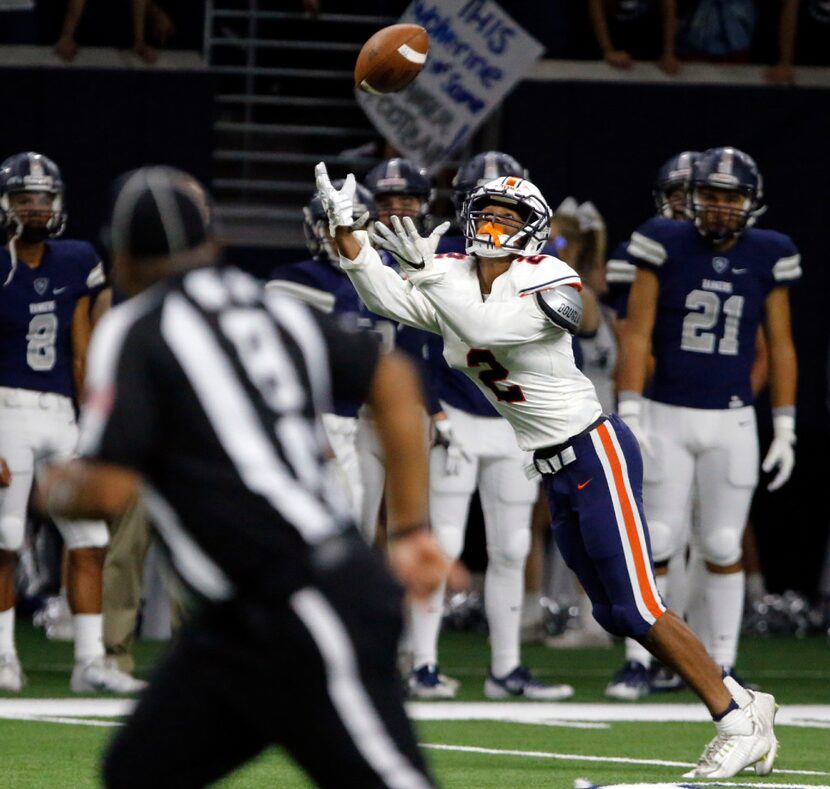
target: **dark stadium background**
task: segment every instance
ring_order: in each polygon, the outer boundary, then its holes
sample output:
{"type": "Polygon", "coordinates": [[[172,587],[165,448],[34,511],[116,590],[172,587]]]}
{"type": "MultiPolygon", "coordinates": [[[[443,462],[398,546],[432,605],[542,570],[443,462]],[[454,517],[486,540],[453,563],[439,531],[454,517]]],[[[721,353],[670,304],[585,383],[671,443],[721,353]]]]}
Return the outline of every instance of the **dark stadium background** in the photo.
{"type": "MultiPolygon", "coordinates": [[[[758,224],[790,233],[803,254],[804,278],[792,293],[793,319],[800,366],[797,463],[792,480],[775,496],[760,489],[752,512],[770,590],[792,588],[812,594],[822,565],[830,520],[830,431],[827,413],[827,366],[830,329],[830,154],[830,106],[826,89],[580,82],[524,82],[510,95],[500,115],[501,148],[520,157],[553,206],[568,194],[594,201],[608,221],[610,246],[624,238],[650,214],[652,177],[659,163],[679,150],[730,144],[751,152],[764,175],[769,210],[758,224]]],[[[146,68],[123,70],[0,66],[3,108],[0,114],[0,157],[26,149],[42,151],[60,163],[68,186],[69,236],[96,240],[110,180],[124,170],[148,163],[164,162],[187,170],[209,183],[211,176],[212,83],[207,71],[165,71],[146,68]]],[[[540,9],[536,2],[504,3],[519,21],[549,42],[549,52],[573,57],[574,40],[563,39],[555,7],[540,9]]],[[[261,269],[303,256],[304,250],[247,253],[230,249],[229,259],[261,269]]],[[[190,42],[197,47],[201,25],[197,3],[184,16],[190,42]]],[[[361,11],[393,15],[407,3],[362,3],[361,11]]],[[[768,443],[770,429],[767,404],[759,403],[763,441],[768,443]]]]}

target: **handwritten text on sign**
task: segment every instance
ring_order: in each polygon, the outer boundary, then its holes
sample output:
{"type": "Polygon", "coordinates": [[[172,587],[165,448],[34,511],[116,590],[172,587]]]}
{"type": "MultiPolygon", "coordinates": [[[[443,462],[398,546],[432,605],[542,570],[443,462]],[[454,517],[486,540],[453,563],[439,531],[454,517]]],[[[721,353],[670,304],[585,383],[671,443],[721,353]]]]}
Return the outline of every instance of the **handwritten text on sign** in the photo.
{"type": "Polygon", "coordinates": [[[521,78],[545,48],[511,19],[494,0],[413,0],[399,22],[419,24],[427,30],[430,40],[429,56],[422,72],[413,83],[399,93],[373,96],[358,91],[358,101],[379,132],[405,155],[434,172],[465,143],[492,110],[521,78]]]}

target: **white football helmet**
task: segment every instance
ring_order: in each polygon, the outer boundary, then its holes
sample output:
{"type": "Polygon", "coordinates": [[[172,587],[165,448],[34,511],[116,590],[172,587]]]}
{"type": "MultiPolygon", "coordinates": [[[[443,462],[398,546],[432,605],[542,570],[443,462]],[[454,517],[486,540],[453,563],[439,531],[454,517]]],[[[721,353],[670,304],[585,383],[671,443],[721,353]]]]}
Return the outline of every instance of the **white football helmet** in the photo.
{"type": "Polygon", "coordinates": [[[552,216],[551,210],[539,189],[529,180],[514,176],[505,176],[495,179],[473,189],[468,195],[462,207],[460,216],[464,235],[467,241],[466,252],[482,257],[502,257],[509,254],[527,256],[538,254],[548,241],[552,216]],[[483,211],[488,206],[502,205],[517,212],[522,217],[520,222],[483,211]]]}

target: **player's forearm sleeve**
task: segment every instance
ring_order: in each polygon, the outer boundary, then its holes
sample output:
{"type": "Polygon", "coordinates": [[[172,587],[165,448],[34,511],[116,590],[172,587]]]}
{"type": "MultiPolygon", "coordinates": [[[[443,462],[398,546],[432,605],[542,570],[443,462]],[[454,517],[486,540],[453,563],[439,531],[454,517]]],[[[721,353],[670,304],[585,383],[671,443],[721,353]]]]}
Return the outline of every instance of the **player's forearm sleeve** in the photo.
{"type": "Polygon", "coordinates": [[[421,282],[419,290],[441,318],[466,344],[475,347],[495,347],[512,345],[539,339],[553,328],[530,297],[524,298],[518,296],[509,301],[477,303],[457,291],[445,278],[421,282]]]}
{"type": "Polygon", "coordinates": [[[368,241],[363,241],[360,254],[353,261],[341,256],[340,265],[349,277],[361,299],[371,311],[377,314],[409,325],[436,333],[440,333],[434,311],[427,300],[399,277],[391,268],[384,266],[377,252],[369,245],[368,241]]]}

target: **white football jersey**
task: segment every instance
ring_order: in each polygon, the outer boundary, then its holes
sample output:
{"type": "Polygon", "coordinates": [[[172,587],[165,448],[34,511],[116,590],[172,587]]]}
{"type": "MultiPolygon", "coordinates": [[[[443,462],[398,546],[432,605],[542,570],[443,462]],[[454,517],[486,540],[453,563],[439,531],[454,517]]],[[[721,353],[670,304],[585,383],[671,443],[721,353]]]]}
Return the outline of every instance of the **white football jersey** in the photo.
{"type": "Polygon", "coordinates": [[[571,335],[548,320],[537,303],[534,293],[562,286],[580,286],[580,277],[563,262],[549,255],[515,259],[507,271],[494,280],[490,296],[482,299],[475,258],[456,255],[436,255],[432,271],[411,275],[417,286],[404,282],[383,264],[365,240],[362,252],[353,262],[341,257],[341,264],[370,310],[444,336],[444,355],[448,363],[471,378],[515,430],[518,444],[525,451],[562,443],[597,419],[602,410],[592,384],[575,366],[571,335]]]}

